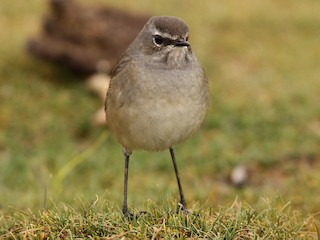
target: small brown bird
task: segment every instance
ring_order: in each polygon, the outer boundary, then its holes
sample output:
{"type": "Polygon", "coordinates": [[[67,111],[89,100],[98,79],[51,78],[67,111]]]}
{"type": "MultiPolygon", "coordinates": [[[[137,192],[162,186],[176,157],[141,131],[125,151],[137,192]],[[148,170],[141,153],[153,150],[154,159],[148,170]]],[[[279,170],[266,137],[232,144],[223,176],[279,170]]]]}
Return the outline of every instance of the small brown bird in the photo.
{"type": "Polygon", "coordinates": [[[107,92],[105,106],[107,124],[124,149],[125,167],[123,212],[125,216],[132,216],[128,209],[127,202],[128,170],[129,158],[133,150],[159,151],[169,149],[173,163],[180,193],[180,201],[185,211],[187,207],[181,184],[173,148],[173,146],[183,141],[198,130],[207,113],[209,96],[208,81],[202,68],[192,51],[189,41],[189,30],[187,24],[179,18],[166,16],[158,16],[150,19],[120,59],[112,74],[109,88],[107,92]]]}

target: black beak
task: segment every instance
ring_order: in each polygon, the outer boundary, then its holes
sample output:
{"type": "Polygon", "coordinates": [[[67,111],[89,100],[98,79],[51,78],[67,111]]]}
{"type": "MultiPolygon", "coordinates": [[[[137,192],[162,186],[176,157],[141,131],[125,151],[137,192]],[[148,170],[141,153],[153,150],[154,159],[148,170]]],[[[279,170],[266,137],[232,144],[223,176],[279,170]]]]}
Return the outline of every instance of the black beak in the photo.
{"type": "Polygon", "coordinates": [[[190,46],[189,42],[185,40],[178,40],[174,41],[174,46],[180,47],[189,46],[190,46]]]}

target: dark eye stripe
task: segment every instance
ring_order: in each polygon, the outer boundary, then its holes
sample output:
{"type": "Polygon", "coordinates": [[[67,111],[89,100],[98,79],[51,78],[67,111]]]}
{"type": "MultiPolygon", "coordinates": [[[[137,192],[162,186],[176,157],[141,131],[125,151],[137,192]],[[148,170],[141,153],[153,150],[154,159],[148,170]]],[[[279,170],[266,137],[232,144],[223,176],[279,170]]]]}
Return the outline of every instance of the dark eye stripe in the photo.
{"type": "Polygon", "coordinates": [[[174,40],[173,40],[169,38],[164,38],[164,45],[174,45],[174,40]]]}
{"type": "Polygon", "coordinates": [[[163,45],[165,46],[170,45],[174,45],[175,43],[176,42],[172,39],[160,36],[161,35],[154,35],[153,39],[155,44],[158,45],[163,45]]]}

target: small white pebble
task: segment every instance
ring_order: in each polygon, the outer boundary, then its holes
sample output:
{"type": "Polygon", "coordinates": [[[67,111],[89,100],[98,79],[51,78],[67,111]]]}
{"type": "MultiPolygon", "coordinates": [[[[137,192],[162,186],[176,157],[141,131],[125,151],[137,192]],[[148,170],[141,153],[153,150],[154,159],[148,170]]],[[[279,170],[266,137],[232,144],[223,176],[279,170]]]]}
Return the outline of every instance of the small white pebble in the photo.
{"type": "Polygon", "coordinates": [[[237,165],[232,171],[230,175],[230,179],[232,184],[238,187],[242,186],[247,180],[248,178],[248,170],[246,166],[242,165],[237,165]]]}

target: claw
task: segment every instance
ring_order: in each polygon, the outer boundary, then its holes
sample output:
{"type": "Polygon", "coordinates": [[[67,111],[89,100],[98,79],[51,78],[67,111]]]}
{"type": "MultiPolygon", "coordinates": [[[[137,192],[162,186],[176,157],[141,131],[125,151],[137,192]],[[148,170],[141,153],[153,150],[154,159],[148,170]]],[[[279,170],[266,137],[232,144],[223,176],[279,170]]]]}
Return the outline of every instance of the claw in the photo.
{"type": "Polygon", "coordinates": [[[182,210],[184,214],[190,214],[191,213],[187,208],[186,204],[184,203],[179,203],[177,210],[177,214],[181,212],[182,210]]]}
{"type": "Polygon", "coordinates": [[[124,216],[129,219],[132,220],[135,218],[135,215],[127,210],[128,211],[123,211],[124,216]]]}
{"type": "Polygon", "coordinates": [[[123,209],[123,212],[124,216],[131,220],[139,218],[139,217],[148,213],[147,211],[141,211],[137,214],[132,213],[127,209],[123,209]]]}

